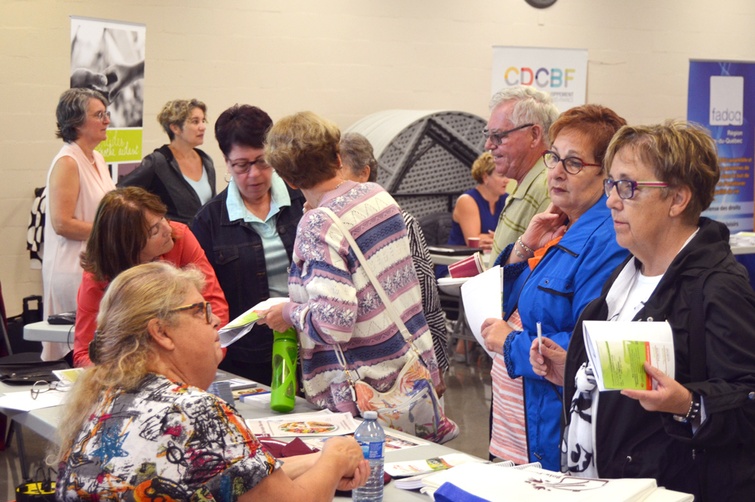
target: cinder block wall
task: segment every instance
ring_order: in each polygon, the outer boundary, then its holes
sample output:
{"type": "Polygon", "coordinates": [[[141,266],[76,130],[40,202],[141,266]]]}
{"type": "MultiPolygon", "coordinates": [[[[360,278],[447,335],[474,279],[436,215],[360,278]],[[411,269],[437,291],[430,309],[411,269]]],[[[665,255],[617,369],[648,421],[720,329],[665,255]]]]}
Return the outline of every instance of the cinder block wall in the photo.
{"type": "MultiPolygon", "coordinates": [[[[589,48],[588,101],[610,106],[633,123],[648,123],[686,115],[687,73],[689,58],[755,61],[755,3],[750,0],[560,0],[549,9],[536,10],[521,0],[325,0],[311,1],[199,0],[0,0],[0,92],[3,116],[0,125],[0,276],[9,315],[20,313],[22,297],[42,293],[41,272],[30,269],[24,240],[34,187],[43,185],[51,160],[61,145],[54,137],[54,110],[60,93],[69,85],[70,15],[140,23],[147,25],[144,149],[146,153],[166,142],[154,118],[165,101],[180,97],[196,97],[208,103],[210,123],[223,109],[237,102],[256,104],[269,112],[274,119],[304,109],[315,111],[346,127],[367,114],[388,109],[453,109],[486,116],[490,85],[491,45],[589,48]]],[[[213,135],[209,133],[204,148],[220,165],[218,185],[224,186],[222,159],[213,135]]]]}

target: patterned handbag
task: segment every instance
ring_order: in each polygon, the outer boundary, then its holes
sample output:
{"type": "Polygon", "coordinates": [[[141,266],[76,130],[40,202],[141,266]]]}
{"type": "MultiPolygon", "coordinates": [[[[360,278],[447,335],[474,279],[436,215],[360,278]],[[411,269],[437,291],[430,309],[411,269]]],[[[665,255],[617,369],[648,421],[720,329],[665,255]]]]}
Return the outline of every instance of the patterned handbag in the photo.
{"type": "Polygon", "coordinates": [[[361,414],[367,411],[376,411],[380,422],[383,426],[404,432],[441,444],[455,438],[459,432],[458,426],[446,416],[436,393],[430,372],[420,353],[411,341],[411,336],[395,307],[377,278],[367,264],[367,261],[351,234],[337,215],[327,208],[320,208],[333,220],[349,243],[390,315],[409,347],[408,359],[391,388],[384,392],[380,392],[359,378],[354,378],[348,367],[346,356],[340,345],[335,345],[334,350],[353,391],[354,399],[361,414]]]}

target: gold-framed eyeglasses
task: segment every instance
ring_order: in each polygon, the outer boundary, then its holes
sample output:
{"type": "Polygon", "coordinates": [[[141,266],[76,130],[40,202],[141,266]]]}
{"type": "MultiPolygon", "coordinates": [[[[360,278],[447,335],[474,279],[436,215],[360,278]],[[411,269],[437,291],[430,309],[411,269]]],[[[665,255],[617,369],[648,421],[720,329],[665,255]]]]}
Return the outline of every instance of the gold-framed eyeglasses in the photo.
{"type": "Polygon", "coordinates": [[[636,191],[638,187],[659,188],[665,188],[669,186],[668,183],[657,181],[637,181],[625,179],[615,180],[611,178],[604,179],[604,189],[606,196],[610,197],[612,189],[616,187],[619,197],[624,200],[631,199],[635,196],[636,191]]]}
{"type": "Polygon", "coordinates": [[[168,311],[169,313],[195,309],[195,313],[199,313],[203,310],[205,315],[205,319],[208,324],[212,324],[212,308],[211,303],[207,301],[203,301],[188,305],[182,306],[172,309],[168,311]]]}
{"type": "Polygon", "coordinates": [[[585,167],[591,166],[598,167],[602,167],[602,164],[592,163],[588,163],[577,157],[569,157],[561,158],[557,153],[547,150],[543,152],[542,158],[545,164],[548,169],[554,169],[560,161],[568,174],[576,175],[585,167]]]}
{"type": "Polygon", "coordinates": [[[520,130],[536,125],[532,123],[527,123],[511,129],[504,131],[496,132],[498,131],[491,131],[485,128],[482,132],[486,140],[489,139],[491,143],[495,146],[501,145],[503,140],[513,133],[520,130]]]}
{"type": "Polygon", "coordinates": [[[111,116],[111,112],[109,111],[100,111],[91,116],[104,123],[106,120],[110,120],[111,116]]]}
{"type": "Polygon", "coordinates": [[[48,381],[40,380],[33,383],[31,390],[30,388],[31,397],[34,401],[38,398],[39,394],[45,393],[52,390],[56,391],[61,390],[62,385],[60,381],[46,382],[48,381]]]}
{"type": "Polygon", "coordinates": [[[228,159],[228,162],[231,169],[235,174],[245,174],[249,172],[253,166],[257,165],[258,169],[263,170],[268,168],[271,166],[265,161],[264,157],[260,157],[252,161],[249,161],[244,159],[232,160],[228,159]]]}

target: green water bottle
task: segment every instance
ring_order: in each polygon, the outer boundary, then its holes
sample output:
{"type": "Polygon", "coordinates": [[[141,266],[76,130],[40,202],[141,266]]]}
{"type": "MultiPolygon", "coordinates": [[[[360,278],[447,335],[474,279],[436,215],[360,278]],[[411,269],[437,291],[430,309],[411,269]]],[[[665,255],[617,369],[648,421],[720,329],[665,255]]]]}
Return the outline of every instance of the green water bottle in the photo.
{"type": "Polygon", "coordinates": [[[271,395],[270,401],[272,410],[279,412],[290,412],[295,407],[296,385],[296,366],[298,355],[298,343],[296,330],[292,327],[284,332],[274,331],[274,340],[273,345],[271,395]]]}

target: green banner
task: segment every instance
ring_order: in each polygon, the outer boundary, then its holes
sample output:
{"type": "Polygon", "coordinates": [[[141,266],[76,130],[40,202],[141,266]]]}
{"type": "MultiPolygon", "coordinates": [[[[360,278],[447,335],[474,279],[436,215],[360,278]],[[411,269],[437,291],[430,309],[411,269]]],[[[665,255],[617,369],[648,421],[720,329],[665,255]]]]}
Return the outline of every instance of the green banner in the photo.
{"type": "Polygon", "coordinates": [[[100,143],[96,150],[100,152],[108,163],[137,161],[142,161],[142,136],[143,130],[140,128],[132,129],[109,129],[107,132],[107,140],[100,143]]]}

